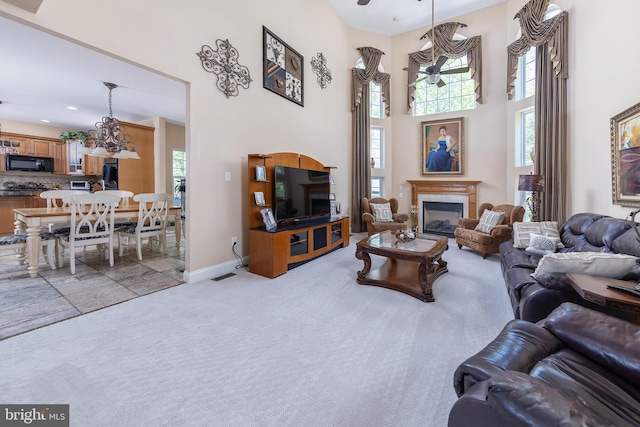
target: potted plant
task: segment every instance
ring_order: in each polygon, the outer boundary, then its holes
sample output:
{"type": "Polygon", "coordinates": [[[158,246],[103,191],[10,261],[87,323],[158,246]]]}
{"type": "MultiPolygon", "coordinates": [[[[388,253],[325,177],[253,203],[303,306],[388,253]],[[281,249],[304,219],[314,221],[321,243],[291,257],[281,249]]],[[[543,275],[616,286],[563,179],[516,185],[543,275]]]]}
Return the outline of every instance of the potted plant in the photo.
{"type": "Polygon", "coordinates": [[[87,145],[87,140],[90,139],[90,133],[83,131],[67,131],[61,133],[60,138],[63,142],[74,141],[82,141],[83,145],[87,145]]]}

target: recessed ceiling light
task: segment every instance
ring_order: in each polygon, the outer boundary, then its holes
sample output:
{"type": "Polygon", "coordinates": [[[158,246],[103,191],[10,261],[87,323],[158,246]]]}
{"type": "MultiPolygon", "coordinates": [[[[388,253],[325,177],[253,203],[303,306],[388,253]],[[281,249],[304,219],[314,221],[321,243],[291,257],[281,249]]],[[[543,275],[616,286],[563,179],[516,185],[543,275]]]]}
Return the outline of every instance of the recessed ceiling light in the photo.
{"type": "Polygon", "coordinates": [[[77,107],[71,106],[67,106],[66,108],[70,110],[77,111],[78,109],[77,107]]]}
{"type": "Polygon", "coordinates": [[[50,123],[50,120],[45,119],[41,119],[40,121],[46,123],[50,123]]]}

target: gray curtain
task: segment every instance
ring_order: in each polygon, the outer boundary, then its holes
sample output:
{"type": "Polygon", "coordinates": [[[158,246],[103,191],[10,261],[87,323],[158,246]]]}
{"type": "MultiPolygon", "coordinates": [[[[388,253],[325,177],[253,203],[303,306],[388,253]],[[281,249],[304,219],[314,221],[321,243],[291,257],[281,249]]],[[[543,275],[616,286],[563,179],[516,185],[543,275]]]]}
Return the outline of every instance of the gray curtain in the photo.
{"type": "MultiPolygon", "coordinates": [[[[456,58],[467,55],[468,64],[471,77],[474,81],[474,86],[476,103],[483,104],[481,81],[482,73],[482,63],[481,36],[476,36],[466,39],[457,41],[452,39],[458,27],[464,27],[467,25],[457,22],[447,22],[434,27],[433,32],[435,35],[435,58],[442,56],[446,56],[450,58],[456,58]]],[[[408,69],[418,69],[423,65],[429,65],[433,64],[432,49],[426,49],[426,50],[415,52],[409,54],[408,69]]],[[[408,86],[407,99],[409,113],[415,96],[415,85],[408,86]]],[[[408,74],[408,84],[414,82],[418,77],[418,73],[409,71],[408,74]]],[[[429,37],[433,45],[434,38],[430,29],[425,35],[429,37]]]]}
{"type": "Polygon", "coordinates": [[[357,49],[361,54],[365,69],[352,68],[352,127],[353,149],[353,164],[351,228],[353,232],[361,232],[366,231],[366,227],[361,217],[362,211],[362,197],[369,198],[371,190],[370,139],[369,133],[370,129],[369,100],[369,83],[373,81],[381,86],[386,116],[390,116],[390,74],[378,72],[379,61],[384,52],[372,47],[362,47],[357,49]]]}
{"type": "Polygon", "coordinates": [[[550,0],[530,0],[515,16],[520,22],[522,36],[507,48],[508,57],[507,90],[508,99],[513,99],[519,57],[531,47],[536,46],[535,142],[536,143],[534,173],[542,175],[545,180],[544,190],[540,195],[540,220],[555,220],[562,224],[566,220],[567,116],[568,39],[568,12],[563,12],[555,17],[545,21],[544,17],[550,0]]]}

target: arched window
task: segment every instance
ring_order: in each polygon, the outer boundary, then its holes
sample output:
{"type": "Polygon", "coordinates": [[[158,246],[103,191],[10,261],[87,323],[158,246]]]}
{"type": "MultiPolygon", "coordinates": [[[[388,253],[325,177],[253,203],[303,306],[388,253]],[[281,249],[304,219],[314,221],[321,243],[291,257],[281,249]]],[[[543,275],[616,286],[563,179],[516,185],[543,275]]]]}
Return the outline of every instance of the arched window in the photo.
{"type": "MultiPolygon", "coordinates": [[[[469,71],[464,73],[448,74],[443,74],[441,77],[445,84],[442,88],[434,84],[427,84],[425,79],[417,84],[412,108],[413,116],[417,116],[472,109],[476,107],[474,88],[474,84],[469,71]]],[[[451,58],[441,67],[441,71],[452,69],[467,67],[468,63],[467,56],[464,55],[458,58],[451,58]]],[[[455,34],[452,40],[462,40],[467,38],[459,34],[455,34]]],[[[431,49],[431,43],[429,40],[421,50],[431,49]]],[[[423,65],[420,70],[426,70],[428,65],[423,65]]]]}

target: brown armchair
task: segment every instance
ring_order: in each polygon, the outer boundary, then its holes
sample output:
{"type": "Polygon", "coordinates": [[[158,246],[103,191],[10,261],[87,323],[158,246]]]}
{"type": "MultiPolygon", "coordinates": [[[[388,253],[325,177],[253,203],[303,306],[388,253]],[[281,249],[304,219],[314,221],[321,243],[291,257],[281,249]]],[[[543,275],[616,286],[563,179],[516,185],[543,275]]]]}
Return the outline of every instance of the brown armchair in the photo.
{"type": "Polygon", "coordinates": [[[482,203],[478,209],[478,218],[481,217],[485,209],[496,212],[504,212],[504,219],[502,224],[495,226],[487,233],[474,230],[481,219],[459,218],[459,226],[454,231],[455,240],[460,250],[464,245],[480,253],[484,259],[490,254],[499,253],[499,245],[504,242],[512,239],[513,223],[522,221],[525,212],[523,206],[516,206],[508,204],[503,204],[495,206],[489,203],[482,203]]]}
{"type": "Polygon", "coordinates": [[[367,230],[369,235],[388,230],[394,231],[406,229],[407,227],[405,223],[410,217],[406,214],[397,213],[398,209],[398,200],[394,198],[389,199],[377,198],[368,199],[363,197],[362,202],[363,211],[362,218],[367,225],[367,230]],[[382,204],[389,203],[392,214],[392,222],[388,222],[376,221],[370,206],[370,203],[377,204],[382,204]]]}

